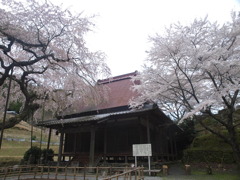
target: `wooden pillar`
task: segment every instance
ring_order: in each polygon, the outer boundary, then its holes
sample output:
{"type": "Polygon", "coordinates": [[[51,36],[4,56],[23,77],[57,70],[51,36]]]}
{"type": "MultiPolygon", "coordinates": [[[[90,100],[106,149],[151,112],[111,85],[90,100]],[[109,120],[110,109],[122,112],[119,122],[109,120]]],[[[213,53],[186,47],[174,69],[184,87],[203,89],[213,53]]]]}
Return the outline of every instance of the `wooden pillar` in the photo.
{"type": "Polygon", "coordinates": [[[170,160],[174,160],[174,153],[175,155],[174,151],[173,138],[172,132],[170,130],[170,143],[171,155],[172,159],[170,160]]]}
{"type": "Polygon", "coordinates": [[[59,146],[58,159],[58,164],[59,166],[62,158],[62,156],[63,144],[64,136],[64,132],[61,132],[60,135],[60,141],[59,146]]]}
{"type": "Polygon", "coordinates": [[[167,129],[166,128],[166,133],[167,139],[166,144],[167,158],[168,162],[170,160],[169,155],[170,157],[169,148],[169,144],[170,140],[168,131],[168,127],[166,127],[167,129]]]}
{"type": "Polygon", "coordinates": [[[149,122],[149,118],[148,116],[146,122],[147,120],[147,143],[151,143],[150,138],[150,131],[149,122]]]}
{"type": "Polygon", "coordinates": [[[76,146],[77,142],[76,144],[77,138],[76,139],[77,133],[74,133],[74,143],[73,144],[74,148],[73,146],[74,154],[76,154],[76,146]]]}
{"type": "Polygon", "coordinates": [[[106,163],[106,159],[107,149],[107,127],[105,127],[104,134],[104,163],[106,163]]]}
{"type": "Polygon", "coordinates": [[[156,131],[155,129],[155,151],[157,152],[156,157],[156,161],[158,162],[159,161],[160,149],[160,142],[158,141],[161,141],[160,134],[160,130],[158,127],[156,131]]]}
{"type": "MultiPolygon", "coordinates": [[[[147,143],[150,144],[151,144],[150,130],[149,122],[149,118],[147,115],[147,143]]],[[[150,166],[151,157],[149,157],[149,164],[150,166]]]]}
{"type": "Polygon", "coordinates": [[[163,129],[161,126],[159,129],[159,141],[160,139],[159,144],[160,144],[159,147],[160,150],[159,151],[161,155],[161,159],[163,162],[164,158],[164,148],[163,150],[164,146],[164,140],[163,129]]]}
{"type": "Polygon", "coordinates": [[[139,137],[139,141],[141,145],[143,142],[143,138],[144,140],[143,136],[141,122],[141,117],[138,117],[138,131],[140,136],[139,137]]]}
{"type": "Polygon", "coordinates": [[[90,150],[89,163],[90,167],[94,165],[94,161],[95,147],[95,129],[93,126],[91,129],[91,135],[90,146],[90,150]]]}
{"type": "Polygon", "coordinates": [[[174,142],[175,156],[175,160],[177,160],[178,154],[176,140],[176,134],[175,131],[173,136],[174,138],[174,142]]]}
{"type": "Polygon", "coordinates": [[[50,128],[49,131],[48,137],[47,148],[47,152],[48,152],[50,145],[51,136],[52,128],[50,128]]]}

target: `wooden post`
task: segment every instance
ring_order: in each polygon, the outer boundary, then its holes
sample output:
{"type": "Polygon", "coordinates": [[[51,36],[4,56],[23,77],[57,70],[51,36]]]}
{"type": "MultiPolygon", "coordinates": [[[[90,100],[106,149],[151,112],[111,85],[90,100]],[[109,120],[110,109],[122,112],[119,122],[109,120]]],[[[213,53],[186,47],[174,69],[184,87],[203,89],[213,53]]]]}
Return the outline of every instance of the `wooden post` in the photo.
{"type": "Polygon", "coordinates": [[[137,169],[136,171],[137,167],[135,167],[135,172],[134,170],[135,174],[135,180],[137,180],[137,169]]]}
{"type": "Polygon", "coordinates": [[[49,180],[50,170],[50,166],[48,166],[48,178],[49,180]]]}
{"type": "Polygon", "coordinates": [[[55,175],[55,179],[57,179],[58,175],[58,165],[56,168],[55,175]]]}
{"type": "Polygon", "coordinates": [[[129,174],[129,179],[132,180],[132,175],[131,177],[132,173],[131,171],[129,174]]]}
{"type": "Polygon", "coordinates": [[[94,163],[94,156],[95,150],[94,152],[95,148],[95,129],[93,126],[91,129],[91,134],[90,149],[89,164],[90,167],[93,167],[94,163]]]}
{"type": "Polygon", "coordinates": [[[138,168],[138,179],[140,179],[140,168],[138,168]]]}
{"type": "Polygon", "coordinates": [[[65,168],[65,180],[67,179],[67,165],[65,168]]]}
{"type": "Polygon", "coordinates": [[[84,165],[84,178],[83,179],[85,180],[86,178],[86,167],[84,165]]]}
{"type": "Polygon", "coordinates": [[[34,170],[34,179],[36,179],[36,177],[38,166],[35,166],[33,170],[34,170]]]}
{"type": "Polygon", "coordinates": [[[76,180],[76,167],[74,167],[74,180],[76,180]]]}
{"type": "Polygon", "coordinates": [[[21,165],[19,168],[18,179],[19,180],[21,175],[22,169],[21,165]]]}
{"type": "Polygon", "coordinates": [[[6,167],[5,169],[4,180],[6,179],[8,172],[9,167],[6,167]]]}
{"type": "Polygon", "coordinates": [[[165,176],[169,175],[168,174],[168,166],[167,165],[163,165],[162,168],[164,177],[165,176]]]}
{"type": "Polygon", "coordinates": [[[51,134],[52,128],[51,129],[50,127],[48,136],[47,149],[47,153],[48,151],[50,146],[51,134]]]}
{"type": "Polygon", "coordinates": [[[58,165],[59,167],[62,157],[62,152],[63,146],[64,132],[61,132],[60,137],[59,151],[58,154],[58,165]]]}
{"type": "Polygon", "coordinates": [[[43,172],[43,165],[41,168],[41,178],[42,180],[43,172]]]}
{"type": "Polygon", "coordinates": [[[98,180],[98,175],[99,167],[97,167],[96,170],[96,180],[98,180]]]}
{"type": "Polygon", "coordinates": [[[190,175],[191,173],[191,166],[189,165],[185,165],[185,173],[186,175],[190,175]]]}

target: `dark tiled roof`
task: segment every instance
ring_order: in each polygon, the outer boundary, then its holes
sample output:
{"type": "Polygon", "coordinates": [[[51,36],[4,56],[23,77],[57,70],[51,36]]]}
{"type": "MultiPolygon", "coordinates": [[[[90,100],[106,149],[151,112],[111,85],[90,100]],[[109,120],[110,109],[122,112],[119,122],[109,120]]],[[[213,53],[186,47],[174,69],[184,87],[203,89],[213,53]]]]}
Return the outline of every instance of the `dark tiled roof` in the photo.
{"type": "Polygon", "coordinates": [[[117,112],[102,114],[93,115],[87,116],[83,116],[74,118],[60,119],[56,119],[44,121],[38,123],[38,126],[47,126],[45,127],[54,126],[72,124],[76,124],[88,122],[100,121],[105,119],[109,119],[117,116],[126,115],[131,115],[138,114],[144,112],[151,111],[155,109],[153,106],[149,106],[149,107],[143,109],[135,110],[130,110],[117,112]]]}

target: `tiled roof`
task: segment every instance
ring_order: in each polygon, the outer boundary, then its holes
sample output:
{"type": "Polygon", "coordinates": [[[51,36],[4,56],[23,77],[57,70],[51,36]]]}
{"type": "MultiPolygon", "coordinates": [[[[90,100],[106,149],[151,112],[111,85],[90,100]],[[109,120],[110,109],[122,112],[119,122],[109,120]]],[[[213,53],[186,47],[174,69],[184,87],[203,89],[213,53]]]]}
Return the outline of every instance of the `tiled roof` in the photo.
{"type": "Polygon", "coordinates": [[[39,122],[38,121],[38,126],[46,126],[46,127],[50,126],[65,125],[69,124],[82,123],[89,122],[98,121],[111,118],[112,117],[124,115],[128,115],[141,113],[144,112],[151,111],[155,109],[153,106],[149,106],[149,107],[143,109],[135,110],[130,110],[117,112],[102,114],[93,115],[87,116],[83,116],[74,118],[62,119],[56,119],[39,122]]]}
{"type": "Polygon", "coordinates": [[[95,102],[87,105],[83,103],[82,107],[80,107],[79,112],[93,111],[96,110],[106,109],[124,106],[128,106],[131,99],[137,97],[138,93],[137,92],[132,90],[132,87],[134,83],[132,81],[132,77],[137,75],[137,71],[135,71],[135,72],[123,75],[110,78],[102,80],[98,80],[97,85],[102,92],[100,92],[100,99],[99,97],[97,102],[95,99],[95,102]]]}
{"type": "Polygon", "coordinates": [[[129,105],[129,102],[130,100],[138,95],[137,92],[132,90],[133,82],[131,81],[131,77],[136,74],[131,73],[133,74],[128,74],[128,76],[122,76],[122,78],[117,80],[116,81],[116,77],[111,81],[109,83],[99,84],[105,86],[109,89],[108,94],[108,100],[104,103],[99,105],[98,109],[104,109],[116,107],[129,105]]]}

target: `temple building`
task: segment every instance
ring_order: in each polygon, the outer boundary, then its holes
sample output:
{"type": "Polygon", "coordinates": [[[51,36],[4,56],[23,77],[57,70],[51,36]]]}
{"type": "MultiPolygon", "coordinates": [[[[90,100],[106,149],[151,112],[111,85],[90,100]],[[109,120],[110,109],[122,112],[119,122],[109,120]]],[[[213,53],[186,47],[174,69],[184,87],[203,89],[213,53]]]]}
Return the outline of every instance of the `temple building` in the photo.
{"type": "MultiPolygon", "coordinates": [[[[133,84],[132,77],[136,76],[137,72],[131,73],[103,80],[99,80],[96,85],[105,90],[104,95],[102,94],[102,99],[95,104],[83,105],[78,113],[66,115],[58,119],[49,120],[40,122],[38,125],[57,130],[60,134],[60,141],[58,157],[58,162],[68,161],[68,164],[80,166],[96,166],[102,163],[133,163],[134,159],[132,149],[133,144],[151,144],[152,150],[151,161],[164,161],[175,160],[178,153],[176,145],[176,135],[181,131],[177,125],[159,109],[157,105],[153,104],[147,103],[140,109],[131,109],[129,106],[129,101],[133,98],[138,96],[138,93],[133,91],[132,88],[133,84]]],[[[140,161],[145,161],[145,157],[138,157],[140,161]]]]}

